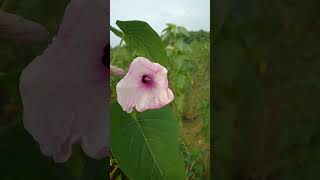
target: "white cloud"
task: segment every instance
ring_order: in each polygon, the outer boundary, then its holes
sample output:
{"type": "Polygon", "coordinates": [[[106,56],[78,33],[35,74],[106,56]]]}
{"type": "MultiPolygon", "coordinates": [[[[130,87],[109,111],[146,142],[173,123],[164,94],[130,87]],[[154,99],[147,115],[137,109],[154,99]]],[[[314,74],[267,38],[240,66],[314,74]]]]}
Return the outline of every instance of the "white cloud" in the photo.
{"type": "MultiPolygon", "coordinates": [[[[140,20],[148,22],[150,25],[152,27],[159,33],[164,29],[167,23],[173,23],[185,27],[189,30],[199,30],[201,29],[206,30],[210,30],[210,0],[163,0],[159,1],[153,0],[111,0],[110,5],[111,5],[110,14],[110,21],[111,25],[116,26],[115,24],[116,20],[140,20]]],[[[110,33],[110,41],[112,47],[116,46],[119,42],[120,38],[116,37],[113,33],[110,33]]]]}

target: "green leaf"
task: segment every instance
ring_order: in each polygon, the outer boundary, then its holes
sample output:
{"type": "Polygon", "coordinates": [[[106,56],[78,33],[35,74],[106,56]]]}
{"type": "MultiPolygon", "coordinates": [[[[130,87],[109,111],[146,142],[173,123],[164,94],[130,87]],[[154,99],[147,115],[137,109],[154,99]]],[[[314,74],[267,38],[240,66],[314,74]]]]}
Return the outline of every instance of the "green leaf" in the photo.
{"type": "Polygon", "coordinates": [[[181,180],[185,179],[184,166],[184,162],[179,148],[177,122],[169,106],[156,110],[150,110],[136,114],[136,119],[123,111],[117,102],[111,104],[110,140],[111,150],[120,167],[127,176],[134,180],[139,180],[150,179],[154,180],[159,179],[168,179],[181,180]]]}
{"type": "Polygon", "coordinates": [[[160,37],[159,36],[146,22],[140,21],[117,21],[116,23],[122,31],[124,34],[124,40],[129,47],[137,50],[137,52],[143,54],[145,57],[166,67],[168,66],[168,58],[165,49],[165,47],[162,42],[160,37]]]}
{"type": "Polygon", "coordinates": [[[110,30],[117,36],[121,38],[123,37],[123,33],[121,31],[110,25],[110,30]]]}

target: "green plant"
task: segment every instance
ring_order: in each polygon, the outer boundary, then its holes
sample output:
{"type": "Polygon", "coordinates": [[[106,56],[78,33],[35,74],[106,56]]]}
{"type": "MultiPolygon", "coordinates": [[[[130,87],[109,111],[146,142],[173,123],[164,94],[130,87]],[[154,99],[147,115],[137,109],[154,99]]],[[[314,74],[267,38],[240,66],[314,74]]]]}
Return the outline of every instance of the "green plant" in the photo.
{"type": "MultiPolygon", "coordinates": [[[[111,117],[110,130],[110,138],[111,152],[113,157],[112,161],[116,162],[114,169],[120,168],[123,173],[131,179],[185,179],[184,164],[181,153],[179,148],[177,122],[174,114],[170,106],[167,106],[157,110],[149,110],[145,112],[139,113],[135,111],[129,114],[123,111],[117,102],[112,102],[110,111],[111,117]]],[[[146,57],[165,66],[168,66],[168,58],[163,44],[160,38],[157,34],[147,23],[140,21],[117,21],[120,31],[113,28],[110,30],[122,38],[120,44],[114,54],[113,60],[117,61],[117,56],[120,50],[122,41],[125,41],[129,49],[138,55],[146,57]]],[[[114,86],[110,86],[114,92],[114,86]]],[[[112,172],[110,176],[115,176],[112,172]]]]}
{"type": "MultiPolygon", "coordinates": [[[[169,72],[170,87],[173,91],[175,96],[172,107],[179,124],[180,136],[180,148],[183,153],[186,175],[189,179],[197,178],[204,179],[209,179],[209,168],[208,164],[209,160],[210,118],[210,87],[208,83],[210,79],[209,52],[210,45],[209,40],[209,32],[199,31],[197,32],[187,32],[192,35],[188,37],[182,35],[180,39],[182,39],[188,50],[183,50],[176,54],[170,53],[167,51],[169,62],[168,66],[169,72]]],[[[122,45],[110,49],[111,57],[113,57],[118,50],[117,59],[114,64],[127,70],[127,64],[129,64],[131,59],[137,56],[138,52],[126,45],[122,45]]],[[[115,85],[120,79],[118,76],[111,79],[112,99],[116,100],[115,85]]],[[[123,35],[117,31],[120,38],[123,35]]],[[[163,44],[167,45],[162,38],[163,44]]],[[[175,44],[174,39],[171,44],[175,44]]]]}

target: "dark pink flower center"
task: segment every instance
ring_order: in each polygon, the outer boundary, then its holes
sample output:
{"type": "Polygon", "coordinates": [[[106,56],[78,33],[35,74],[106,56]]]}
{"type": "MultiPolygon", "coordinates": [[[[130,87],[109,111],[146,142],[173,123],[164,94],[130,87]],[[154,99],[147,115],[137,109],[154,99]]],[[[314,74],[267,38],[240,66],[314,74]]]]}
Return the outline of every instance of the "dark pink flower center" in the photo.
{"type": "Polygon", "coordinates": [[[151,83],[151,78],[147,75],[143,75],[142,80],[143,83],[146,84],[151,83]]]}
{"type": "Polygon", "coordinates": [[[143,75],[141,79],[141,81],[144,87],[152,88],[154,85],[153,79],[151,75],[143,75]]]}

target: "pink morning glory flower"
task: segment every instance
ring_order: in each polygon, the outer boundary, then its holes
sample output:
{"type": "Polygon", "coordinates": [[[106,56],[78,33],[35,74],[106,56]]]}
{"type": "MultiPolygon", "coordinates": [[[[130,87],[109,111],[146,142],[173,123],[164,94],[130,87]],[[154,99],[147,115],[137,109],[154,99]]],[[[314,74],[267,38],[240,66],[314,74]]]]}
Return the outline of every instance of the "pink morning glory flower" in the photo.
{"type": "Polygon", "coordinates": [[[147,59],[143,57],[138,57],[132,61],[130,65],[129,70],[125,77],[119,81],[116,87],[117,95],[117,99],[123,110],[129,113],[132,112],[134,107],[140,112],[150,109],[158,109],[166,105],[171,102],[174,98],[173,92],[168,88],[167,70],[166,68],[157,63],[154,63],[147,59]]]}
{"type": "Polygon", "coordinates": [[[67,7],[57,35],[43,54],[37,57],[23,70],[20,80],[20,89],[24,110],[23,119],[24,127],[40,145],[41,152],[45,155],[53,158],[55,162],[64,162],[68,160],[72,153],[72,144],[80,144],[84,152],[89,156],[97,159],[102,158],[108,155],[109,147],[108,127],[109,85],[109,65],[107,62],[109,50],[109,42],[108,19],[109,14],[106,0],[71,0],[67,7]]]}

